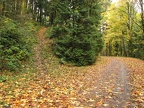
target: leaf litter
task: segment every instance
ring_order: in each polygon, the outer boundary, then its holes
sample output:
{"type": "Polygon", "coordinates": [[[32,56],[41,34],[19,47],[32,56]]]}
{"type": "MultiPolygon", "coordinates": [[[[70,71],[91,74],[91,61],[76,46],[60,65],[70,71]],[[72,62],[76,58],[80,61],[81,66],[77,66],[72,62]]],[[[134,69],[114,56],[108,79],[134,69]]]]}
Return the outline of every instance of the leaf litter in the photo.
{"type": "MultiPolygon", "coordinates": [[[[77,67],[68,65],[60,64],[58,63],[58,59],[51,54],[50,45],[54,42],[48,39],[49,42],[41,46],[45,47],[43,49],[49,52],[49,56],[48,54],[43,61],[43,57],[38,59],[42,61],[37,61],[37,66],[40,64],[36,72],[35,72],[30,75],[29,76],[30,72],[25,73],[13,80],[8,80],[5,82],[0,82],[0,107],[9,106],[15,108],[23,108],[30,107],[34,108],[36,107],[45,108],[49,107],[50,108],[70,108],[79,107],[84,108],[99,107],[97,108],[122,107],[118,104],[122,104],[124,108],[125,107],[132,106],[140,108],[144,107],[144,79],[144,72],[143,68],[144,66],[144,62],[141,60],[130,58],[106,57],[100,57],[96,64],[89,66],[81,67],[77,67]],[[126,85],[123,81],[127,81],[126,85]],[[127,99],[122,101],[125,97],[127,99]],[[126,89],[131,89],[127,91],[126,89]],[[127,97],[123,96],[126,95],[127,97]]],[[[42,54],[46,52],[41,50],[42,54]]],[[[15,76],[9,76],[9,78],[13,77],[15,78],[15,76]]],[[[43,37],[42,40],[46,40],[43,37]]],[[[37,55],[38,58],[41,55],[37,55]]],[[[29,71],[30,69],[26,70],[29,71]]],[[[41,31],[44,32],[44,30],[41,31]]],[[[39,35],[42,36],[44,35],[39,35]]]]}

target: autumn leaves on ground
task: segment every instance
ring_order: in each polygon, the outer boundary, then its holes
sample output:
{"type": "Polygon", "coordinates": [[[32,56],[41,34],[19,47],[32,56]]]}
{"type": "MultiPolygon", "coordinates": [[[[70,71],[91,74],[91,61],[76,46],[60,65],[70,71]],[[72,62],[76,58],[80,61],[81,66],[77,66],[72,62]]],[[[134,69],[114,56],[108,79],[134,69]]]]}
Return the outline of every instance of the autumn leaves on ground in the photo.
{"type": "Polygon", "coordinates": [[[97,61],[94,65],[82,67],[78,67],[64,64],[60,64],[57,58],[53,54],[51,50],[51,45],[53,41],[45,37],[44,33],[45,35],[46,28],[42,28],[37,36],[38,40],[38,44],[36,45],[34,50],[35,54],[34,59],[34,66],[26,67],[25,73],[19,73],[15,75],[11,73],[11,75],[5,77],[7,79],[0,82],[0,107],[15,108],[75,108],[123,108],[121,107],[128,108],[140,108],[144,107],[144,65],[144,61],[137,59],[132,58],[116,57],[99,57],[97,61]]]}

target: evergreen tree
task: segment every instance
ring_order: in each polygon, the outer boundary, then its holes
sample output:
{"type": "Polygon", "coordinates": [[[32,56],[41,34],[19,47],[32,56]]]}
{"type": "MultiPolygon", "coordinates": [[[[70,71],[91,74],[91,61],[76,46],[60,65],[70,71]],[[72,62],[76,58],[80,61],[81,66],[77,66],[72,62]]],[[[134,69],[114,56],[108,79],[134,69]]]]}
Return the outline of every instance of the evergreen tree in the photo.
{"type": "Polygon", "coordinates": [[[62,61],[67,61],[73,63],[78,66],[85,65],[93,64],[95,61],[97,56],[101,50],[103,45],[102,35],[98,29],[99,22],[101,18],[100,15],[100,5],[98,1],[96,0],[73,0],[69,1],[69,0],[62,2],[59,0],[57,7],[57,12],[56,25],[58,26],[55,26],[51,37],[55,37],[55,54],[59,57],[60,57],[62,61]]]}

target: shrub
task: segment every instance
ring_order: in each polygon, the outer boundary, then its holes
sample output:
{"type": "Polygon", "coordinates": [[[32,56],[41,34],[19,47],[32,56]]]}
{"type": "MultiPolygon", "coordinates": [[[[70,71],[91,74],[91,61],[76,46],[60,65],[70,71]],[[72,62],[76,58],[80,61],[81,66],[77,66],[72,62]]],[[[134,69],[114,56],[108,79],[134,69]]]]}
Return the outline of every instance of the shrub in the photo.
{"type": "Polygon", "coordinates": [[[0,21],[1,22],[0,25],[0,51],[0,67],[1,71],[3,69],[14,71],[14,70],[18,70],[21,65],[22,61],[24,61],[28,59],[31,54],[31,46],[30,38],[28,41],[29,35],[27,34],[31,32],[25,29],[28,27],[20,27],[20,24],[17,22],[7,18],[1,18],[0,21]]]}

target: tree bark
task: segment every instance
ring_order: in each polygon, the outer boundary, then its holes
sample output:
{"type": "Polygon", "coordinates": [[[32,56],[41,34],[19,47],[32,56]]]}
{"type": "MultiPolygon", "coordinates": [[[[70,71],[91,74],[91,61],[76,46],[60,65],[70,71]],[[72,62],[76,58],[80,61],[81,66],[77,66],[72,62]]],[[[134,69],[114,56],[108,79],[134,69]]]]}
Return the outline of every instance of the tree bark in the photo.
{"type": "Polygon", "coordinates": [[[141,17],[142,29],[143,33],[142,34],[142,38],[144,41],[144,5],[143,0],[139,0],[141,11],[141,17]]]}

